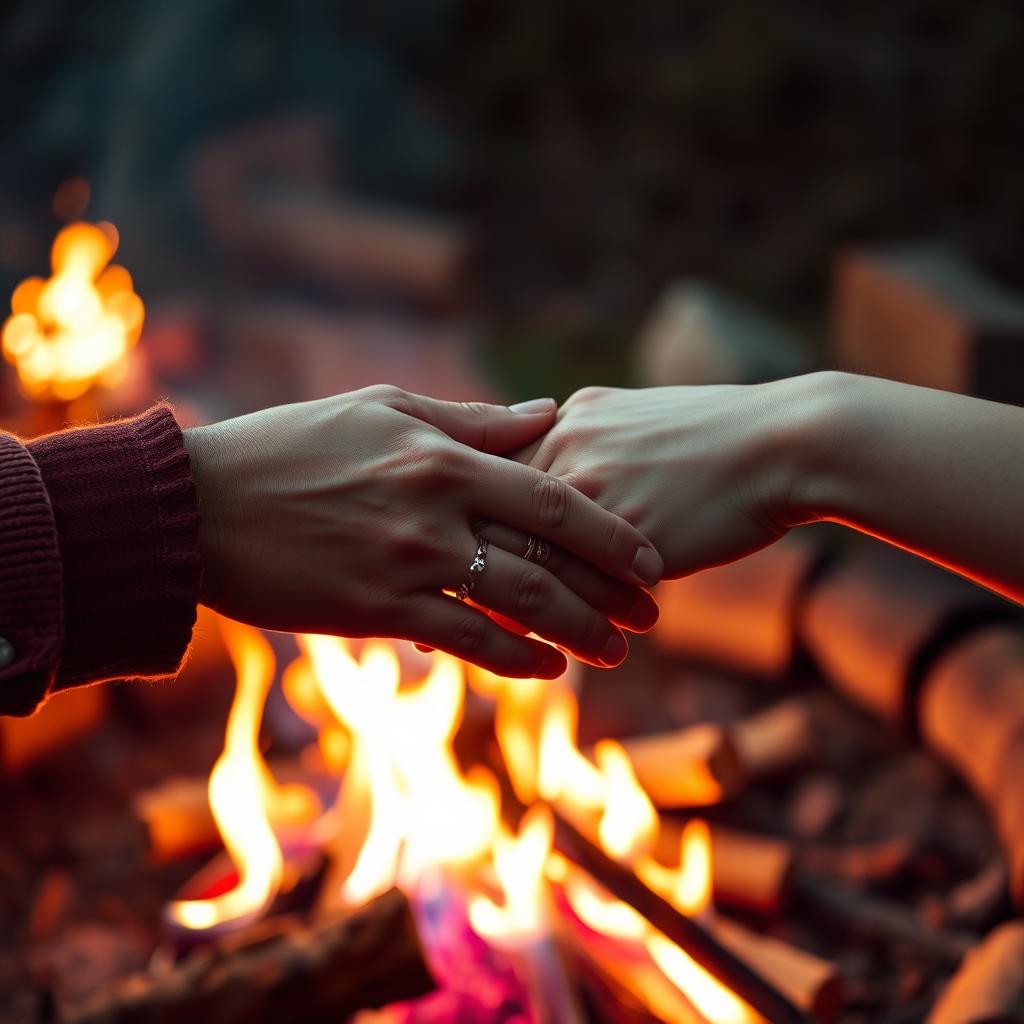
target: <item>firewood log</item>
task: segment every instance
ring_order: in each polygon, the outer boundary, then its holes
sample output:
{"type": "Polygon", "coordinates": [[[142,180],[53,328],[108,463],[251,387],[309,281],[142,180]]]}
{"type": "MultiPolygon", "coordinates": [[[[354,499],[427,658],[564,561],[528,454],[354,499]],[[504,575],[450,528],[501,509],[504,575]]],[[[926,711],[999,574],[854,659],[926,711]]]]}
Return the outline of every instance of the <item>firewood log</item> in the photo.
{"type": "Polygon", "coordinates": [[[845,252],[836,263],[833,288],[832,360],[841,368],[940,389],[964,392],[1000,401],[1024,401],[1024,301],[1020,295],[989,280],[955,251],[944,246],[924,244],[845,252]]]}
{"type": "Polygon", "coordinates": [[[291,918],[270,919],[198,951],[168,970],[130,976],[95,1000],[64,1015],[61,1024],[164,1024],[171,1021],[206,1020],[226,1024],[322,1024],[343,1020],[353,1012],[423,995],[434,987],[420,949],[408,903],[401,893],[394,889],[353,914],[310,924],[291,918]]]}
{"type": "Polygon", "coordinates": [[[740,958],[774,982],[795,1004],[805,1009],[821,1024],[828,1024],[836,1019],[841,1008],[842,992],[841,979],[836,964],[769,935],[754,932],[735,922],[719,916],[715,920],[713,929],[717,937],[740,958]]]}
{"type": "MultiPolygon", "coordinates": [[[[754,834],[711,822],[710,827],[713,895],[716,902],[771,916],[779,913],[785,905],[796,864],[796,851],[792,843],[784,839],[771,836],[754,834]]],[[[677,820],[662,818],[654,855],[658,861],[669,867],[679,865],[682,826],[677,820]]]]}
{"type": "Polygon", "coordinates": [[[797,697],[779,703],[755,714],[728,724],[702,723],[665,733],[630,738],[621,740],[639,782],[656,806],[664,808],[699,806],[715,803],[738,792],[754,780],[808,759],[817,747],[813,698],[797,697]]]}
{"type": "Polygon", "coordinates": [[[966,638],[935,665],[922,690],[919,708],[920,731],[927,742],[951,764],[973,788],[991,812],[1006,855],[1011,892],[1018,906],[1024,905],[1024,790],[1021,771],[1024,760],[1024,628],[995,627],[966,638]]]}
{"type": "Polygon", "coordinates": [[[1024,1018],[1024,921],[1016,920],[1002,925],[989,934],[982,944],[970,953],[940,996],[927,1020],[928,1024],[977,1024],[1018,1020],[1024,1018]]]}
{"type": "Polygon", "coordinates": [[[844,694],[892,724],[914,726],[917,690],[935,657],[968,632],[986,623],[1008,619],[1012,606],[996,596],[939,567],[880,542],[865,540],[817,580],[802,605],[798,628],[803,643],[831,683],[844,694]]]}
{"type": "Polygon", "coordinates": [[[772,546],[733,563],[660,584],[655,592],[662,612],[651,636],[667,652],[757,675],[778,676],[791,667],[797,652],[793,625],[795,612],[807,583],[824,554],[815,531],[794,531],[772,546]]]}

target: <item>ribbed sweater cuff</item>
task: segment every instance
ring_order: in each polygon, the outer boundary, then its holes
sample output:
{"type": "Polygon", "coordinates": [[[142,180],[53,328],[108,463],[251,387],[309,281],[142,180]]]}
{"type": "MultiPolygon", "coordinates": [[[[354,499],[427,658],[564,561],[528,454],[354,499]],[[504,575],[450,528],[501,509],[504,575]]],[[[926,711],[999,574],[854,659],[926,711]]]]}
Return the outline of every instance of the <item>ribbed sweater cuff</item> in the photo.
{"type": "Polygon", "coordinates": [[[168,406],[157,406],[138,418],[46,436],[27,445],[39,468],[48,492],[56,524],[63,567],[64,592],[64,644],[54,690],[115,678],[167,676],[177,672],[189,645],[198,602],[201,570],[197,497],[181,432],[168,406]]]}
{"type": "Polygon", "coordinates": [[[0,714],[25,715],[31,713],[45,697],[57,665],[62,640],[61,571],[57,535],[48,497],[39,469],[24,445],[15,437],[0,432],[0,635],[12,645],[15,659],[0,672],[0,714]]]}

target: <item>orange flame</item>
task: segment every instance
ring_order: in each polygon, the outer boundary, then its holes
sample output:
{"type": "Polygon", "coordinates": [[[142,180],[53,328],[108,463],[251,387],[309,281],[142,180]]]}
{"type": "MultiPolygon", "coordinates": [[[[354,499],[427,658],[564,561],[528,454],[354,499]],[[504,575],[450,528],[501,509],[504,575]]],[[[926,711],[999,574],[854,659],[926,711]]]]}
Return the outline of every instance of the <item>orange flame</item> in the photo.
{"type": "Polygon", "coordinates": [[[227,620],[221,621],[224,638],[237,675],[236,693],[228,721],[224,749],[210,774],[209,791],[211,810],[227,850],[238,872],[238,885],[228,893],[209,899],[176,901],[167,908],[170,919],[189,929],[209,929],[230,921],[248,920],[261,914],[277,892],[283,875],[283,855],[270,823],[268,806],[274,799],[275,786],[257,745],[265,698],[274,675],[275,661],[271,648],[258,630],[227,620]]]}
{"type": "Polygon", "coordinates": [[[493,775],[482,767],[463,776],[450,745],[461,718],[465,689],[460,663],[446,654],[436,653],[429,675],[419,686],[399,691],[400,666],[392,646],[382,642],[368,643],[359,662],[350,653],[344,641],[334,637],[306,636],[300,639],[326,702],[351,735],[352,746],[339,805],[340,846],[359,850],[342,888],[344,901],[357,906],[395,884],[401,869],[413,877],[430,866],[459,864],[483,856],[491,848],[498,825],[498,787],[493,775]],[[362,834],[351,835],[352,824],[362,822],[362,834]]]}
{"type": "Polygon", "coordinates": [[[577,744],[578,703],[575,696],[566,686],[558,686],[551,693],[540,733],[538,785],[542,798],[551,801],[558,801],[564,797],[586,810],[597,811],[604,807],[605,799],[605,784],[603,776],[596,766],[580,753],[577,744]]]}
{"type": "Polygon", "coordinates": [[[21,390],[29,397],[70,401],[86,393],[93,385],[113,386],[122,379],[127,367],[127,354],[140,337],[145,306],[133,289],[132,277],[124,268],[109,263],[119,244],[116,229],[111,224],[93,225],[79,221],[60,230],[51,250],[52,276],[45,280],[34,276],[19,284],[12,296],[12,314],[2,327],[2,346],[5,357],[16,366],[21,390]]]}
{"type": "MultiPolygon", "coordinates": [[[[470,922],[477,934],[497,945],[515,946],[546,938],[549,910],[548,879],[557,882],[577,916],[593,930],[632,945],[644,960],[636,984],[656,1003],[658,990],[672,997],[660,1006],[684,1005],[714,1024],[763,1024],[755,1012],[642,917],[552,851],[553,813],[543,804],[532,805],[515,836],[500,826],[497,781],[484,767],[461,771],[451,746],[465,706],[466,676],[462,663],[442,653],[435,654],[425,680],[403,689],[400,664],[393,645],[369,641],[357,659],[345,639],[323,636],[301,636],[302,655],[283,675],[285,694],[299,713],[319,729],[322,760],[342,777],[338,800],[312,827],[312,836],[333,854],[342,902],[356,907],[396,884],[412,887],[432,869],[473,864],[477,873],[489,855],[502,896],[498,901],[475,890],[468,903],[470,922]]],[[[538,793],[564,812],[582,813],[606,853],[631,866],[644,882],[688,915],[712,915],[710,834],[704,822],[692,821],[684,829],[679,867],[666,869],[650,856],[661,823],[621,744],[607,739],[595,746],[596,765],[577,748],[577,701],[568,685],[483,679],[476,686],[497,701],[496,728],[501,749],[520,793],[538,793]]],[[[236,888],[222,897],[172,904],[171,917],[185,927],[201,929],[260,914],[281,884],[285,866],[271,823],[307,814],[300,805],[312,796],[301,787],[278,787],[260,756],[257,741],[262,708],[275,667],[271,650],[257,630],[225,622],[225,635],[239,680],[223,752],[210,777],[210,798],[216,821],[240,876],[236,888]]]]}
{"type": "Polygon", "coordinates": [[[659,826],[657,814],[646,793],[639,785],[627,754],[620,744],[611,740],[603,740],[595,746],[595,755],[605,780],[606,799],[599,827],[599,837],[602,848],[615,859],[631,863],[640,853],[648,851],[657,837],[659,826]]]}

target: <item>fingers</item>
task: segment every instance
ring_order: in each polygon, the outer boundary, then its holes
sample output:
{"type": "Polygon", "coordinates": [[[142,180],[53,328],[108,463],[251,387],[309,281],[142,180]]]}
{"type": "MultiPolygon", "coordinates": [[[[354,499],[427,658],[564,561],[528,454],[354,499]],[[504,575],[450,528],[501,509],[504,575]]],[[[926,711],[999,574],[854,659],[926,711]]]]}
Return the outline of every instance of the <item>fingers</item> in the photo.
{"type": "Polygon", "coordinates": [[[515,556],[501,548],[492,546],[487,554],[485,570],[479,576],[472,597],[477,604],[511,618],[539,636],[565,649],[581,660],[603,667],[611,667],[621,663],[628,651],[628,645],[620,630],[583,601],[547,570],[515,556]]]}
{"type": "Polygon", "coordinates": [[[604,509],[556,477],[544,474],[530,467],[484,455],[479,457],[479,470],[469,493],[481,518],[498,521],[544,539],[565,549],[613,577],[633,584],[652,585],[660,579],[664,568],[660,555],[641,533],[626,521],[604,509]]]}
{"type": "Polygon", "coordinates": [[[514,405],[509,407],[477,402],[447,402],[423,396],[407,396],[407,407],[410,414],[436,427],[458,442],[483,452],[498,454],[506,454],[529,444],[545,433],[555,422],[558,407],[553,399],[539,399],[514,405]]]}
{"type": "MultiPolygon", "coordinates": [[[[533,559],[561,582],[593,609],[605,615],[618,625],[635,632],[645,632],[653,627],[658,617],[658,607],[653,597],[643,588],[619,582],[559,548],[551,546],[547,560],[533,559]]],[[[476,525],[476,532],[494,545],[522,558],[529,549],[530,538],[521,532],[498,523],[488,522],[476,525]]]]}
{"type": "Polygon", "coordinates": [[[467,604],[440,594],[419,594],[411,599],[405,619],[405,637],[416,643],[438,649],[478,665],[496,674],[508,677],[554,679],[565,671],[566,659],[559,651],[533,638],[515,636],[500,627],[484,614],[467,604]]]}

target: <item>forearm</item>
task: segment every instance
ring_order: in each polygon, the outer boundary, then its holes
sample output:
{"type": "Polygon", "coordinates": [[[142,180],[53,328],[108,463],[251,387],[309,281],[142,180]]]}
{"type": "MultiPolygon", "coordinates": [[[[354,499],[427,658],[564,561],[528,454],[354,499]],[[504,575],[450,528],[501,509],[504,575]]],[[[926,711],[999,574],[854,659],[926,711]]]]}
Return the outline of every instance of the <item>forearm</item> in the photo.
{"type": "Polygon", "coordinates": [[[796,472],[789,506],[794,522],[824,519],[840,522],[913,551],[971,577],[1019,602],[1024,596],[1024,409],[878,379],[826,372],[790,382],[794,425],[786,440],[796,472]]]}

